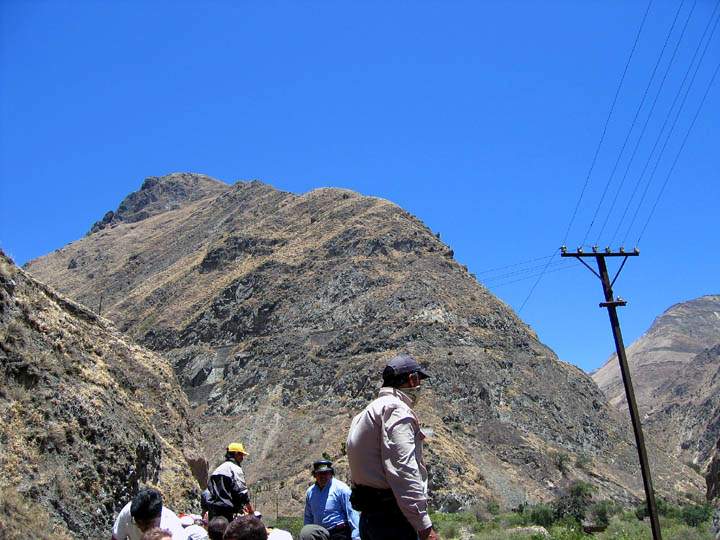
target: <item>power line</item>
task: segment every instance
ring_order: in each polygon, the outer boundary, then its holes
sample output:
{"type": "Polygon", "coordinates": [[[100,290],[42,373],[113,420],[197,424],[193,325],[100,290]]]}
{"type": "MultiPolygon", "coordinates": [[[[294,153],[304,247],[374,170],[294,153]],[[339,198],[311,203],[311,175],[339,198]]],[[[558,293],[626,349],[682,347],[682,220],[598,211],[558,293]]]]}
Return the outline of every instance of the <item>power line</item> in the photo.
{"type": "MultiPolygon", "coordinates": [[[[654,177],[679,118],[705,55],[712,40],[715,32],[720,21],[720,16],[716,17],[709,37],[705,44],[701,55],[699,59],[672,123],[644,189],[639,202],[637,206],[623,238],[622,243],[625,244],[639,213],[654,177]]],[[[682,94],[683,87],[688,75],[692,70],[693,64],[696,56],[702,46],[702,42],[708,29],[709,25],[712,21],[712,16],[709,22],[695,52],[671,107],[666,118],[666,123],[672,115],[672,110],[677,100],[682,94]]],[[[651,160],[652,151],[636,187],[639,187],[641,179],[651,160]]],[[[656,145],[662,137],[662,132],[665,126],[664,124],[656,142],[656,145]]]]}
{"type": "Polygon", "coordinates": [[[503,270],[509,268],[511,268],[538,261],[547,259],[551,257],[546,256],[544,257],[539,257],[522,261],[520,262],[498,267],[485,270],[476,273],[476,275],[481,275],[494,272],[499,270],[503,270]]]}
{"type": "MultiPolygon", "coordinates": [[[[715,13],[720,5],[719,1],[715,6],[691,59],[680,85],[667,114],[653,146],[623,212],[621,219],[613,235],[613,240],[619,233],[626,216],[629,211],[636,194],[649,167],[656,149],[662,138],[675,106],[683,92],[683,89],[695,63],[695,61],[713,21],[715,13]]],[[[624,244],[636,219],[652,180],[652,176],[648,181],[644,189],[631,221],[624,235],[622,242],[624,244]]],[[[668,138],[662,148],[658,158],[658,163],[662,156],[667,145],[668,138]]]]}
{"type": "MultiPolygon", "coordinates": [[[[653,2],[653,0],[649,0],[639,27],[634,39],[630,53],[626,62],[619,82],[616,90],[596,148],[582,189],[572,214],[562,242],[562,246],[566,244],[568,236],[576,217],[579,208],[585,193],[595,166],[599,152],[606,135],[608,126],[611,118],[632,59],[653,2]]],[[[558,250],[554,250],[552,255],[550,255],[544,269],[538,276],[520,307],[518,313],[522,311],[545,274],[554,256],[557,254],[558,250]]]]}
{"type": "Polygon", "coordinates": [[[577,213],[596,163],[599,152],[606,135],[607,129],[612,115],[621,89],[631,61],[651,7],[653,0],[649,0],[648,4],[637,32],[634,41],[619,82],[606,119],[603,128],[600,139],[594,153],[586,178],[563,239],[562,245],[566,244],[569,233],[576,217],[577,213]]]}
{"type": "Polygon", "coordinates": [[[720,64],[719,62],[714,71],[710,81],[686,134],[678,151],[666,178],[652,208],[645,224],[642,229],[637,241],[635,245],[639,245],[641,239],[650,221],[661,198],[687,141],[706,99],[709,92],[720,68],[720,64]]]}
{"type": "MultiPolygon", "coordinates": [[[[537,274],[531,275],[519,278],[504,282],[490,284],[486,286],[489,288],[496,288],[515,283],[528,280],[541,275],[542,274],[537,274]]],[[[564,266],[550,270],[546,271],[545,274],[549,274],[567,270],[573,267],[572,265],[564,265],[564,266]]]]}
{"type": "MultiPolygon", "coordinates": [[[[616,191],[597,238],[596,245],[599,245],[603,233],[611,216],[628,175],[633,162],[659,99],[679,48],[693,13],[697,4],[697,0],[695,0],[688,14],[682,29],[664,73],[663,77],[659,85],[652,104],[631,154],[624,173],[616,191]]],[[[611,241],[608,245],[612,245],[611,241]]]]}
{"type": "MultiPolygon", "coordinates": [[[[520,313],[527,303],[532,295],[537,286],[542,279],[546,272],[553,258],[549,259],[541,273],[538,276],[520,307],[517,313],[520,313]]],[[[558,250],[555,250],[554,255],[556,255],[558,250]]]]}
{"type": "MultiPolygon", "coordinates": [[[[483,279],[483,282],[487,282],[500,280],[504,279],[508,277],[530,273],[537,273],[538,270],[544,269],[547,265],[537,265],[533,266],[511,272],[506,273],[495,276],[493,276],[483,279]]],[[[561,261],[551,262],[550,266],[556,266],[563,263],[561,261]]]]}
{"type": "Polygon", "coordinates": [[[582,242],[585,243],[591,231],[609,188],[636,123],[640,112],[644,104],[658,68],[672,33],[674,29],[681,10],[686,0],[682,0],[675,14],[675,16],[666,37],[657,60],[653,69],[649,80],[634,116],[629,129],[604,189],[582,242]]]}

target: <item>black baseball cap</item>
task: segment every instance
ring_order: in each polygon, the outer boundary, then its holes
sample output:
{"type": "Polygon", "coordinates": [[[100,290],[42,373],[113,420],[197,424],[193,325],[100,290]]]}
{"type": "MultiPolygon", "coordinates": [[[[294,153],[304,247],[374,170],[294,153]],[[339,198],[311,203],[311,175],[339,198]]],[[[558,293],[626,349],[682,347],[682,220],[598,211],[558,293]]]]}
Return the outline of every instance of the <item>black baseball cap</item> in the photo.
{"type": "Polygon", "coordinates": [[[332,462],[328,460],[319,460],[313,463],[313,473],[328,472],[334,473],[334,470],[332,466],[332,462]]]}
{"type": "Polygon", "coordinates": [[[416,360],[411,356],[404,353],[393,358],[388,362],[383,371],[383,378],[386,379],[400,375],[413,373],[417,372],[420,376],[422,380],[430,377],[428,373],[424,371],[416,360]]]}

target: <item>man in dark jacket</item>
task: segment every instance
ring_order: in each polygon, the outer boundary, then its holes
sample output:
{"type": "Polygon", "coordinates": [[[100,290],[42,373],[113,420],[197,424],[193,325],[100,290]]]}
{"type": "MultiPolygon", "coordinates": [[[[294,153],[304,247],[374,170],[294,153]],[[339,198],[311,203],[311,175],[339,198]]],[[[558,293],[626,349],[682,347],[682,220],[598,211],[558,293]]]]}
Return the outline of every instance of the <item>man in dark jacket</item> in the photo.
{"type": "Polygon", "coordinates": [[[231,523],[236,513],[253,513],[254,509],[250,501],[249,492],[245,482],[244,473],[240,465],[247,453],[242,443],[231,443],[227,448],[225,460],[211,475],[208,484],[209,497],[207,498],[209,519],[219,516],[223,516],[231,523]]]}

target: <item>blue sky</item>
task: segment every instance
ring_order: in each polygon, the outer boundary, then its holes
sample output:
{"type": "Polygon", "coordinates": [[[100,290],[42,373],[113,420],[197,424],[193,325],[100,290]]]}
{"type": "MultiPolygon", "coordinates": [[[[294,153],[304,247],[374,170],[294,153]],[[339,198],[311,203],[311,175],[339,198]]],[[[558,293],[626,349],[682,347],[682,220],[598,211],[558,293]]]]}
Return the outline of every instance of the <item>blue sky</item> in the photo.
{"type": "MultiPolygon", "coordinates": [[[[450,2],[187,2],[7,1],[0,3],[0,246],[21,264],[78,238],[149,176],[178,171],[201,172],[226,181],[261,179],[280,189],[301,193],[322,186],[339,186],[390,199],[423,219],[494,292],[517,311],[531,288],[545,259],[492,272],[486,270],[551,255],[562,241],[585,181],[624,67],[648,4],[644,1],[450,2]]],[[[665,180],[670,178],[641,242],[641,256],[630,261],[614,288],[631,303],[620,314],[627,343],[638,337],[670,304],[719,291],[718,208],[720,200],[720,79],[708,86],[720,58],[720,29],[708,43],[718,3],[707,0],[653,1],[630,63],[593,170],[568,237],[568,244],[620,242],[629,218],[614,236],[627,200],[631,216],[649,178],[648,194],[626,243],[632,246],[665,180]],[[652,149],[666,117],[673,123],[670,107],[693,58],[697,45],[706,52],[654,176],[640,176],[652,149]],[[671,176],[667,175],[707,87],[710,91],[671,176]],[[594,226],[585,234],[607,186],[594,226]],[[629,130],[641,102],[634,130],[629,130]]],[[[600,284],[584,267],[564,268],[555,258],[520,314],[561,358],[588,370],[598,368],[614,349],[606,314],[597,305],[602,299],[600,284]]]]}

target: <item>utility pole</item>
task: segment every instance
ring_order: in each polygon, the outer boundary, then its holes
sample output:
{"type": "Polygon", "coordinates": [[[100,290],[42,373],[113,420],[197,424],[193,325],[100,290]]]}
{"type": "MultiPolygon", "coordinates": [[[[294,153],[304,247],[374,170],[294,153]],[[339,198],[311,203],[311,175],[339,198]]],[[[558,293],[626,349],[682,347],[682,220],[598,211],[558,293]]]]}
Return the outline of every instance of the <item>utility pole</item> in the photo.
{"type": "Polygon", "coordinates": [[[617,313],[617,307],[625,306],[627,302],[619,297],[613,299],[613,286],[629,257],[639,255],[639,251],[636,247],[632,252],[627,252],[621,247],[617,253],[608,248],[601,252],[597,246],[593,246],[592,251],[585,253],[582,248],[578,248],[576,252],[568,252],[566,246],[561,246],[561,257],[574,257],[602,281],[605,301],[598,305],[602,308],[607,308],[627,399],[638,452],[648,511],[650,517],[653,539],[658,540],[662,539],[647,453],[629,368],[617,313]],[[605,259],[608,257],[622,257],[623,260],[612,281],[610,280],[605,259]],[[585,262],[583,258],[595,258],[597,265],[597,272],[585,262]]]}

